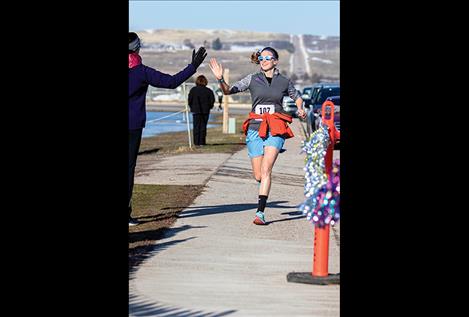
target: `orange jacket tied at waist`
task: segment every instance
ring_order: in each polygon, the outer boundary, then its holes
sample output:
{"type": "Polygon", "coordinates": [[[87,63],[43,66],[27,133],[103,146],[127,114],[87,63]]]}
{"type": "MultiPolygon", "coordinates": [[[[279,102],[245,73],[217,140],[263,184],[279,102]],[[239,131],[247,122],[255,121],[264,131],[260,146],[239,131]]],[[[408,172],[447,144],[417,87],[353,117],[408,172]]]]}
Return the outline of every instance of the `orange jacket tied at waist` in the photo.
{"type": "Polygon", "coordinates": [[[250,111],[248,119],[245,120],[243,124],[243,133],[247,134],[249,123],[251,119],[262,119],[259,130],[259,136],[262,138],[266,138],[268,129],[269,129],[272,136],[282,136],[286,139],[293,137],[294,135],[288,124],[292,122],[292,117],[289,115],[277,112],[273,113],[274,114],[266,113],[262,114],[262,115],[251,112],[250,111]]]}

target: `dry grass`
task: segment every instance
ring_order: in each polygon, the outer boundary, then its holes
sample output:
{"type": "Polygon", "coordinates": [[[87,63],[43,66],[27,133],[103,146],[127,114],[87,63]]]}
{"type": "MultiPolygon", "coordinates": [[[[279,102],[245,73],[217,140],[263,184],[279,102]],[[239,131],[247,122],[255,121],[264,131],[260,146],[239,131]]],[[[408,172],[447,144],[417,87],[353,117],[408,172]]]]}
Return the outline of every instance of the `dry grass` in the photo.
{"type": "Polygon", "coordinates": [[[321,74],[324,76],[329,77],[340,78],[339,72],[340,68],[340,50],[332,50],[325,52],[319,53],[309,54],[310,59],[309,60],[310,69],[312,74],[314,73],[321,74]],[[333,62],[330,64],[325,63],[318,61],[312,60],[311,57],[316,57],[325,60],[329,60],[333,62]]]}
{"type": "Polygon", "coordinates": [[[242,124],[247,117],[247,115],[230,115],[230,117],[236,118],[236,133],[232,134],[226,134],[222,133],[222,116],[218,114],[213,124],[221,124],[216,127],[207,129],[207,146],[201,147],[195,147],[189,148],[187,131],[182,132],[168,133],[162,134],[147,138],[143,138],[140,148],[140,153],[156,153],[159,155],[173,155],[187,153],[211,153],[215,152],[220,153],[233,153],[241,149],[245,146],[245,136],[242,132],[242,124]]]}

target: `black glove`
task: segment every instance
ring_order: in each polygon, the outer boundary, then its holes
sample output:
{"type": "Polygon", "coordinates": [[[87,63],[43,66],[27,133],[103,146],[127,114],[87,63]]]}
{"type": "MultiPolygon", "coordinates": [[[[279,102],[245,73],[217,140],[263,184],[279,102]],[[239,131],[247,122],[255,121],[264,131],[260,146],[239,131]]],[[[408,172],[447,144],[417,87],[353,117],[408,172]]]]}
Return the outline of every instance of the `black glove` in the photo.
{"type": "Polygon", "coordinates": [[[207,55],[206,51],[204,47],[200,47],[196,53],[194,48],[192,55],[192,60],[191,64],[197,69],[203,61],[207,55]]]}

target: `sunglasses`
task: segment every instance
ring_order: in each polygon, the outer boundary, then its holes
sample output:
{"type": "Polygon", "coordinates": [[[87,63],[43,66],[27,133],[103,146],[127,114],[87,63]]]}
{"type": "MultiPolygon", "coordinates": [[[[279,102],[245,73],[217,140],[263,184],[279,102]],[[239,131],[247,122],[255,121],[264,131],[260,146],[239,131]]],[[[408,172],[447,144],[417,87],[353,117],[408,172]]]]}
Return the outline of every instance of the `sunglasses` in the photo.
{"type": "Polygon", "coordinates": [[[272,56],[268,55],[266,56],[258,56],[258,61],[262,61],[265,60],[267,61],[274,60],[276,59],[272,56]]]}

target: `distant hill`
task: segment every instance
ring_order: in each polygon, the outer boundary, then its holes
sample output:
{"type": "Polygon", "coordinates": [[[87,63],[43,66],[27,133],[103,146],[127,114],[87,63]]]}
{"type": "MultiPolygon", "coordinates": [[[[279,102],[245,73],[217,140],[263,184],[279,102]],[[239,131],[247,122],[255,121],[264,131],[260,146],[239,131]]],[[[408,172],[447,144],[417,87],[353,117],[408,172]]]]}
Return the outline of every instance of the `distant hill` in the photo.
{"type": "MultiPolygon", "coordinates": [[[[248,74],[257,70],[260,66],[250,63],[250,55],[257,49],[267,46],[272,46],[278,50],[280,57],[279,70],[291,78],[292,74],[290,64],[293,59],[291,55],[300,53],[300,47],[294,47],[291,34],[279,33],[256,32],[237,30],[193,30],[155,29],[136,31],[142,40],[142,47],[141,54],[145,64],[154,67],[163,72],[174,74],[190,62],[192,49],[202,46],[206,47],[208,54],[206,61],[200,67],[197,74],[205,74],[209,80],[215,80],[207,64],[210,57],[216,57],[225,67],[230,69],[230,83],[239,80],[248,74]]],[[[302,37],[304,46],[301,50],[302,54],[306,54],[310,70],[310,75],[316,74],[316,78],[323,77],[339,79],[340,59],[340,37],[335,36],[331,37],[307,34],[302,37]]],[[[300,83],[305,85],[309,84],[307,77],[304,84],[300,77],[300,83]]]]}
{"type": "Polygon", "coordinates": [[[211,42],[217,38],[219,38],[225,42],[233,42],[251,40],[249,41],[276,40],[289,40],[289,34],[258,32],[243,31],[227,30],[211,30],[207,29],[203,30],[184,30],[162,29],[153,29],[155,30],[137,31],[143,42],[150,44],[155,43],[182,43],[185,39],[189,39],[193,42],[191,43],[200,45],[205,41],[211,42]]]}

